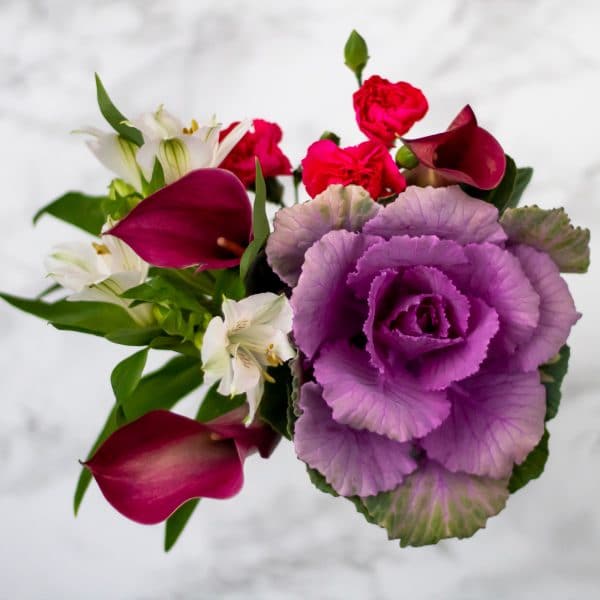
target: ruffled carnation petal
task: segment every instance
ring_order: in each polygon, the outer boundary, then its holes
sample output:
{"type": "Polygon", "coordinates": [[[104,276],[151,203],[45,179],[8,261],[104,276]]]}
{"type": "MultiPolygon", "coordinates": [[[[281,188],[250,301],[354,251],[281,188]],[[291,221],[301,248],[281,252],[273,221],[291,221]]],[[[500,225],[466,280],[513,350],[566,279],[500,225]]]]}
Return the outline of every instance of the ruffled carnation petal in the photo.
{"type": "Polygon", "coordinates": [[[333,421],[331,410],[323,400],[320,386],[311,382],[303,385],[300,392],[299,408],[302,412],[295,424],[294,444],[299,458],[323,474],[330,485],[342,496],[368,496],[395,488],[404,478],[416,468],[416,463],[411,454],[411,444],[395,442],[385,437],[366,431],[358,431],[333,421]]]}
{"type": "Polygon", "coordinates": [[[347,339],[360,332],[368,307],[356,300],[346,286],[347,275],[353,270],[357,260],[373,242],[379,238],[342,231],[331,231],[311,246],[306,255],[299,281],[292,294],[291,303],[294,314],[293,330],[296,343],[308,358],[312,358],[325,341],[334,340],[343,337],[347,339]]]}
{"type": "Polygon", "coordinates": [[[467,263],[467,258],[463,247],[451,240],[441,240],[435,236],[412,237],[407,235],[403,235],[380,241],[372,245],[357,262],[356,269],[348,279],[348,283],[359,297],[364,298],[368,296],[371,281],[383,270],[420,265],[439,266],[444,270],[451,266],[463,265],[467,263]]]}
{"type": "Polygon", "coordinates": [[[401,546],[421,546],[435,543],[449,537],[464,538],[472,536],[477,530],[484,527],[488,518],[497,514],[504,508],[509,494],[506,481],[458,473],[452,473],[433,461],[428,461],[407,478],[403,484],[393,491],[362,499],[364,505],[375,522],[386,529],[390,539],[399,539],[401,546]]]}
{"type": "Polygon", "coordinates": [[[422,443],[429,457],[438,461],[451,471],[462,471],[470,474],[500,478],[509,476],[515,463],[520,464],[540,440],[544,430],[545,402],[545,390],[540,381],[539,373],[508,374],[481,373],[449,388],[448,393],[452,403],[452,411],[443,424],[424,439],[422,443]]]}
{"type": "Polygon", "coordinates": [[[498,221],[498,210],[489,203],[469,197],[459,186],[439,187],[440,188],[411,186],[390,204],[365,226],[364,232],[388,238],[399,235],[408,234],[413,236],[426,235],[435,235],[442,239],[450,239],[462,244],[490,242],[500,244],[508,238],[498,221]]]}
{"type": "Polygon", "coordinates": [[[500,321],[500,328],[492,347],[502,354],[513,353],[518,345],[529,340],[538,324],[540,299],[522,268],[518,259],[509,252],[494,244],[467,245],[464,249],[470,265],[457,268],[449,267],[448,271],[452,279],[462,291],[472,296],[478,297],[497,311],[500,321]]]}
{"type": "Polygon", "coordinates": [[[423,436],[442,423],[449,413],[450,404],[444,391],[426,391],[410,375],[401,370],[381,376],[378,370],[369,365],[369,354],[342,341],[323,349],[314,366],[316,379],[323,387],[323,397],[333,411],[333,418],[340,423],[359,429],[364,429],[383,435],[400,442],[423,436]]]}
{"type": "Polygon", "coordinates": [[[575,307],[573,299],[566,283],[559,274],[559,270],[554,262],[547,254],[525,245],[519,245],[510,249],[520,261],[521,266],[541,299],[540,308],[540,317],[537,329],[533,333],[530,340],[519,346],[510,363],[520,370],[529,371],[537,369],[539,365],[547,361],[556,355],[568,337],[572,326],[576,323],[580,316],[575,307]]]}
{"type": "Polygon", "coordinates": [[[290,286],[295,286],[299,278],[306,251],[318,240],[329,231],[343,229],[350,231],[359,231],[367,221],[376,216],[381,207],[375,203],[362,187],[351,185],[346,187],[336,184],[329,187],[309,202],[281,209],[275,216],[273,233],[269,236],[266,250],[269,263],[277,275],[290,286]]]}

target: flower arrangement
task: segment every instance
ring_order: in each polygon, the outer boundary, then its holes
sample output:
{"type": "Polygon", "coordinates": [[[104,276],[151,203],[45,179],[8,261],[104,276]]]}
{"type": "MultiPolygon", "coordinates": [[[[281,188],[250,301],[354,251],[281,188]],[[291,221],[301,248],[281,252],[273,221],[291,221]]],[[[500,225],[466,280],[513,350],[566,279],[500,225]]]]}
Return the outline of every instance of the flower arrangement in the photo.
{"type": "Polygon", "coordinates": [[[88,241],[57,244],[45,261],[53,285],[33,300],[2,293],[3,300],[60,328],[93,335],[139,349],[115,366],[110,378],[116,401],[84,463],[75,494],[75,513],[93,477],[109,503],[124,516],[145,525],[166,521],[165,549],[174,545],[201,498],[225,499],[237,494],[243,485],[245,460],[254,453],[268,459],[283,437],[291,441],[311,480],[321,491],[350,500],[369,523],[382,527],[403,546],[433,544],[442,539],[470,537],[503,509],[509,497],[543,472],[550,448],[546,422],[557,415],[570,352],[566,339],[580,316],[561,272],[584,273],[589,266],[589,231],[572,225],[563,210],[519,205],[533,169],[518,168],[491,133],[479,124],[471,106],[462,108],[445,131],[419,138],[404,136],[429,110],[424,92],[406,82],[393,83],[378,75],[361,79],[368,60],[367,43],[354,31],[345,45],[345,61],[359,82],[352,100],[359,130],[368,138],[356,146],[343,147],[337,135],[327,131],[311,145],[296,170],[280,147],[282,132],[278,125],[262,119],[242,120],[224,128],[215,119],[186,125],[162,107],[129,121],[116,107],[96,76],[99,109],[113,131],[84,128],[89,148],[115,176],[101,197],[71,191],[38,211],[33,222],[49,214],[90,234],[88,241]],[[205,384],[193,418],[173,412],[177,402],[205,384]],[[169,352],[171,357],[161,368],[145,374],[148,352],[169,352]],[[281,177],[293,180],[294,202],[284,200],[281,177]],[[279,207],[271,224],[267,216],[267,202],[279,207]],[[298,202],[301,184],[311,199],[298,202]]]}

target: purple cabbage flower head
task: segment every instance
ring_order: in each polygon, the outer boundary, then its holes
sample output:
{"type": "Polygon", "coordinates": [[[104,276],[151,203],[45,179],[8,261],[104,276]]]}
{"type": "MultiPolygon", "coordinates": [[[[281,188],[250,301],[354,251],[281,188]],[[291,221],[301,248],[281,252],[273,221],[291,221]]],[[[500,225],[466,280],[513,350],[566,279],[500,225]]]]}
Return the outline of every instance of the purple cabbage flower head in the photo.
{"type": "Polygon", "coordinates": [[[549,253],[511,240],[499,222],[495,206],[468,196],[457,186],[438,188],[410,187],[385,209],[373,201],[361,187],[334,185],[310,202],[279,211],[266,253],[273,271],[292,288],[293,337],[308,368],[298,394],[294,441],[298,457],[321,475],[337,494],[354,499],[369,520],[386,528],[390,538],[399,538],[402,545],[424,545],[449,537],[469,537],[503,508],[508,497],[508,482],[515,465],[521,464],[544,435],[545,390],[540,381],[539,366],[557,355],[579,317],[567,286],[549,253]]]}

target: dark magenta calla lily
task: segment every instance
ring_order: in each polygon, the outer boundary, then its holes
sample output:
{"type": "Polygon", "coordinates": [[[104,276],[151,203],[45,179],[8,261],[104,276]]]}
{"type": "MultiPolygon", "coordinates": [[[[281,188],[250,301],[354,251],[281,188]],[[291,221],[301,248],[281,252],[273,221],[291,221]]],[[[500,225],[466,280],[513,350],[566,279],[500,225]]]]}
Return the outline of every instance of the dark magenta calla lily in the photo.
{"type": "Polygon", "coordinates": [[[237,495],[243,484],[243,462],[248,455],[257,450],[265,459],[272,453],[280,438],[270,427],[261,424],[247,427],[240,423],[218,420],[212,423],[202,423],[168,411],[159,410],[150,412],[116,431],[103,443],[94,455],[85,465],[91,472],[108,502],[120,513],[138,523],[155,524],[165,520],[180,506],[188,500],[201,497],[224,499],[237,495]]]}
{"type": "Polygon", "coordinates": [[[241,255],[251,239],[252,225],[251,205],[243,185],[238,178],[229,171],[211,168],[195,170],[146,198],[108,233],[124,241],[141,257],[152,265],[170,268],[183,268],[199,264],[204,268],[228,268],[239,264],[241,255]]]}
{"type": "Polygon", "coordinates": [[[475,115],[470,106],[466,104],[445,132],[411,140],[405,139],[403,141],[417,157],[422,165],[440,174],[449,182],[463,183],[486,190],[495,188],[501,181],[505,171],[506,163],[505,154],[500,144],[489,132],[478,125],[475,115]]]}

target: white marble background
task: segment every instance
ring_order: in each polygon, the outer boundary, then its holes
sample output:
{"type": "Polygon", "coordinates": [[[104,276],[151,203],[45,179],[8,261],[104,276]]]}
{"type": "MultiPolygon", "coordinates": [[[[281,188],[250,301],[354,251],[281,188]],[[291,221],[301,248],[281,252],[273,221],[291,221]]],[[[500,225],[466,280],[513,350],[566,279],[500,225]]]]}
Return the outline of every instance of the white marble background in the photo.
{"type": "MultiPolygon", "coordinates": [[[[69,188],[102,193],[108,175],[70,131],[84,124],[103,126],[94,99],[93,72],[97,69],[120,108],[129,116],[163,103],[186,119],[216,114],[225,122],[245,116],[260,116],[280,122],[286,133],[284,147],[295,163],[324,128],[339,132],[345,144],[360,141],[351,110],[352,75],[343,67],[342,46],[353,26],[367,38],[372,58],[368,72],[409,81],[425,90],[431,105],[429,116],[413,130],[415,134],[440,131],[467,101],[520,164],[537,168],[526,198],[547,208],[564,204],[575,220],[596,230],[600,219],[600,157],[598,150],[600,91],[600,4],[595,0],[489,0],[329,2],[317,1],[198,1],[0,0],[0,289],[29,296],[43,288],[42,256],[54,242],[79,237],[78,231],[47,219],[34,230],[29,221],[36,209],[69,188]]],[[[507,509],[472,539],[423,549],[401,549],[355,513],[351,506],[314,491],[289,446],[282,446],[271,461],[249,460],[244,492],[228,502],[204,501],[176,548],[167,556],[162,553],[162,528],[141,527],[122,519],[91,487],[78,519],[72,517],[71,500],[80,457],[84,456],[112,402],[108,378],[111,367],[130,350],[81,335],[59,331],[0,304],[0,598],[114,599],[221,598],[264,600],[286,598],[538,599],[591,598],[600,595],[600,411],[597,342],[600,330],[596,296],[600,290],[597,263],[588,276],[569,278],[578,307],[585,315],[572,334],[573,358],[560,416],[551,423],[551,455],[545,476],[511,499],[507,509]]]]}

